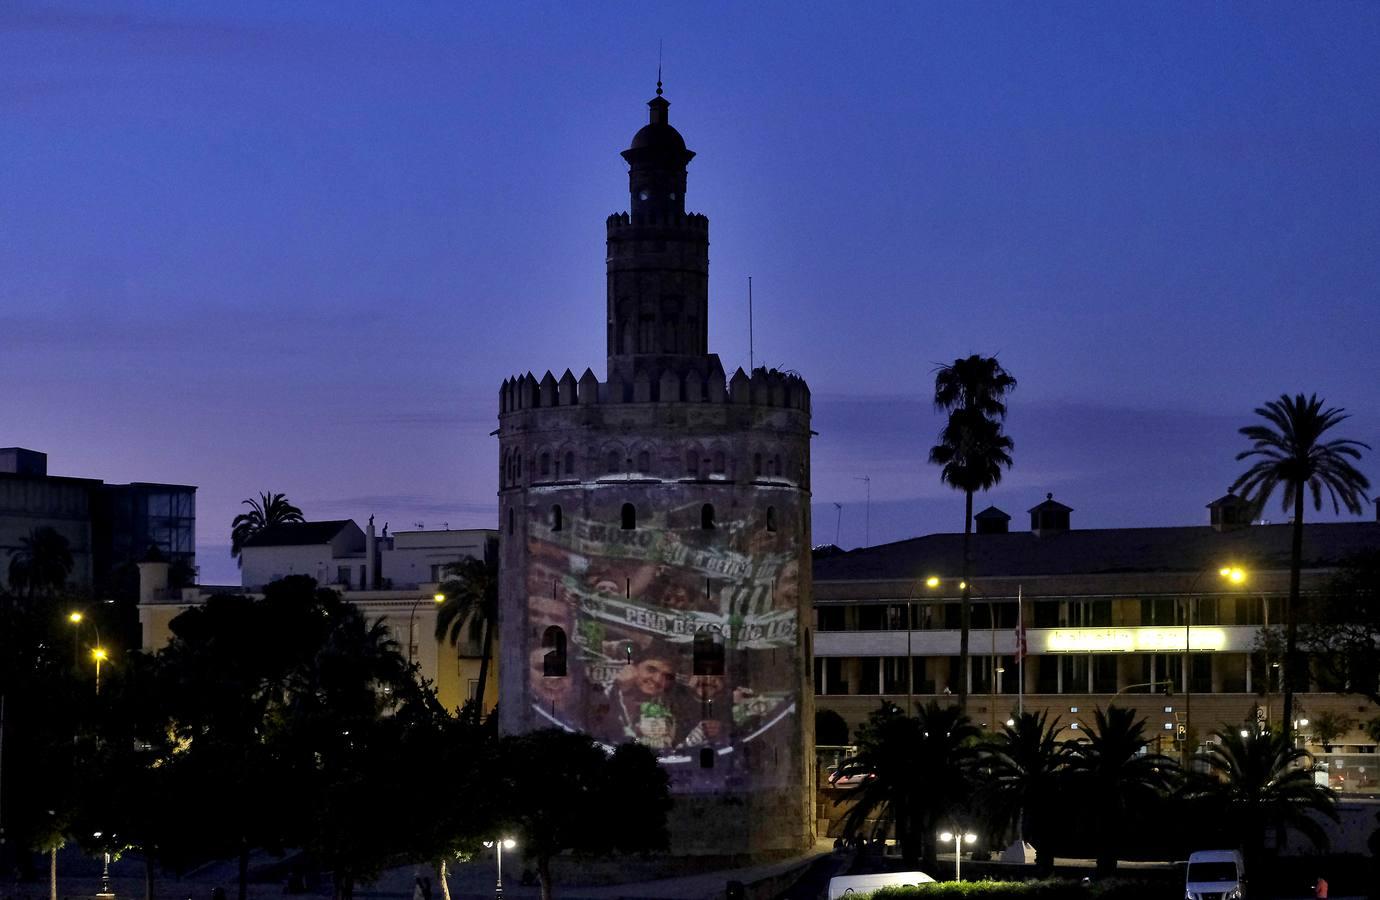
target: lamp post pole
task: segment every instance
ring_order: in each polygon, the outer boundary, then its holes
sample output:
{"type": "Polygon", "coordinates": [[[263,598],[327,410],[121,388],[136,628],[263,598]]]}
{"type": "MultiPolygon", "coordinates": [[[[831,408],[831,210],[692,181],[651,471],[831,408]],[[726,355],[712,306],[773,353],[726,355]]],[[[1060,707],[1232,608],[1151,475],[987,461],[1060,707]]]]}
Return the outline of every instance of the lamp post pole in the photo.
{"type": "MultiPolygon", "coordinates": [[[[415,616],[418,606],[427,598],[423,597],[419,597],[412,605],[409,616],[409,627],[408,660],[409,668],[412,664],[414,659],[414,653],[416,644],[415,639],[415,616]]],[[[445,601],[445,595],[438,591],[432,597],[433,602],[439,605],[445,601]]]]}
{"type": "Polygon", "coordinates": [[[497,856],[497,877],[495,889],[495,900],[502,900],[503,895],[502,878],[502,853],[504,848],[511,849],[516,846],[516,841],[511,838],[499,838],[494,841],[483,841],[484,847],[495,847],[497,856]]]}

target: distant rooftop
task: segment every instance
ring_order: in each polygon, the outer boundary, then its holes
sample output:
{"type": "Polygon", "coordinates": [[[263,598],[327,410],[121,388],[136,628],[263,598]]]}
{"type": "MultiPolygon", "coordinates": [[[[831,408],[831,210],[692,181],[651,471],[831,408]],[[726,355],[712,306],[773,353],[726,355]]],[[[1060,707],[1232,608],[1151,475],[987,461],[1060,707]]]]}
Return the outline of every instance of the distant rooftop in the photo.
{"type": "MultiPolygon", "coordinates": [[[[972,535],[972,572],[986,577],[1197,572],[1230,562],[1263,571],[1289,569],[1292,525],[1255,525],[1223,532],[1209,526],[1070,530],[1041,536],[1028,532],[972,535]]],[[[819,558],[813,566],[814,581],[897,580],[962,571],[962,533],[935,534],[819,558]]],[[[1305,524],[1304,568],[1332,568],[1358,553],[1380,550],[1380,522],[1305,524]]]]}
{"type": "Polygon", "coordinates": [[[344,529],[354,524],[352,520],[329,520],[276,525],[264,529],[245,542],[244,546],[251,547],[315,545],[328,543],[344,529]]]}

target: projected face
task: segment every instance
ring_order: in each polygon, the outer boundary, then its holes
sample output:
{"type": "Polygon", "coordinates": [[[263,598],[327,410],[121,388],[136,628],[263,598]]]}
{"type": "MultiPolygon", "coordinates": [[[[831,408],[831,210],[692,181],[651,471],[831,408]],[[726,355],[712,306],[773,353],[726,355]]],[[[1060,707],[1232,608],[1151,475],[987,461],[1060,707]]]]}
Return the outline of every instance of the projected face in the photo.
{"type": "MultiPolygon", "coordinates": [[[[687,494],[682,505],[672,508],[663,521],[640,521],[637,529],[622,530],[617,505],[597,519],[572,516],[558,532],[537,521],[529,530],[528,604],[535,634],[556,624],[569,636],[566,676],[549,677],[542,652],[533,654],[529,675],[533,710],[550,723],[586,731],[608,745],[635,740],[657,751],[677,791],[713,791],[750,777],[756,786],[783,778],[800,751],[795,718],[799,673],[797,648],[798,558],[785,529],[767,530],[763,511],[750,511],[737,520],[721,517],[711,529],[700,526],[702,499],[687,494]]],[[[789,510],[778,504],[774,519],[784,521],[789,510]]]]}

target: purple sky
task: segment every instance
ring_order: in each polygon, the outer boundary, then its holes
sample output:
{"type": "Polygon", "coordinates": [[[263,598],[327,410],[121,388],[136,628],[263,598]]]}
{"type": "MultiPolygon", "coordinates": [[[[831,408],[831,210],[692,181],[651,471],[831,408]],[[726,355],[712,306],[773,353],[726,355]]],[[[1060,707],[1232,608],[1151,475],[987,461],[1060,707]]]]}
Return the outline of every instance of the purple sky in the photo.
{"type": "Polygon", "coordinates": [[[962,502],[923,460],[941,422],[928,407],[934,363],[992,351],[1021,379],[1009,422],[1017,465],[989,499],[1018,517],[1048,491],[1075,508],[1075,527],[1196,523],[1242,467],[1232,459],[1253,406],[1284,391],[1315,391],[1356,413],[1344,433],[1380,446],[1380,290],[1380,7],[1375,4],[834,4],[803,14],[801,4],[525,6],[434,3],[6,3],[0,16],[0,443],[48,451],[53,473],[198,484],[203,580],[236,579],[225,545],[238,500],[264,489],[287,492],[310,516],[471,527],[494,523],[496,386],[514,371],[603,369],[604,217],[628,206],[622,150],[645,118],[662,37],[671,119],[699,154],[690,167],[689,206],[711,217],[711,346],[729,367],[747,364],[746,277],[755,281],[756,361],[801,371],[815,391],[815,541],[835,540],[835,501],[844,503],[840,543],[864,542],[863,474],[872,476],[871,541],[961,527],[962,502]]]}

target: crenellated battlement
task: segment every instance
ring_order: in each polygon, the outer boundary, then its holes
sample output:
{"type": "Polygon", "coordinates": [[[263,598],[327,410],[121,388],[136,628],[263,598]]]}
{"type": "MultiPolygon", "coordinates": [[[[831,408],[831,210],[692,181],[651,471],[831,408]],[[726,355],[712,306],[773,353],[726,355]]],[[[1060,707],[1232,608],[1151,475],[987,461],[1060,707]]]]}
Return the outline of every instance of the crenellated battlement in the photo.
{"type": "Polygon", "coordinates": [[[632,216],[627,212],[613,213],[607,217],[606,224],[609,237],[622,236],[625,232],[648,228],[666,227],[707,234],[709,226],[708,217],[700,213],[671,214],[652,214],[632,216]]]}
{"type": "Polygon", "coordinates": [[[569,368],[558,378],[549,370],[539,380],[530,372],[505,379],[500,388],[500,415],[539,408],[645,403],[725,404],[802,410],[808,414],[810,410],[810,391],[804,379],[793,373],[758,366],[750,376],[740,367],[728,379],[716,357],[707,357],[703,368],[665,366],[656,371],[639,370],[630,381],[616,376],[601,382],[588,367],[578,381],[569,368]]]}

